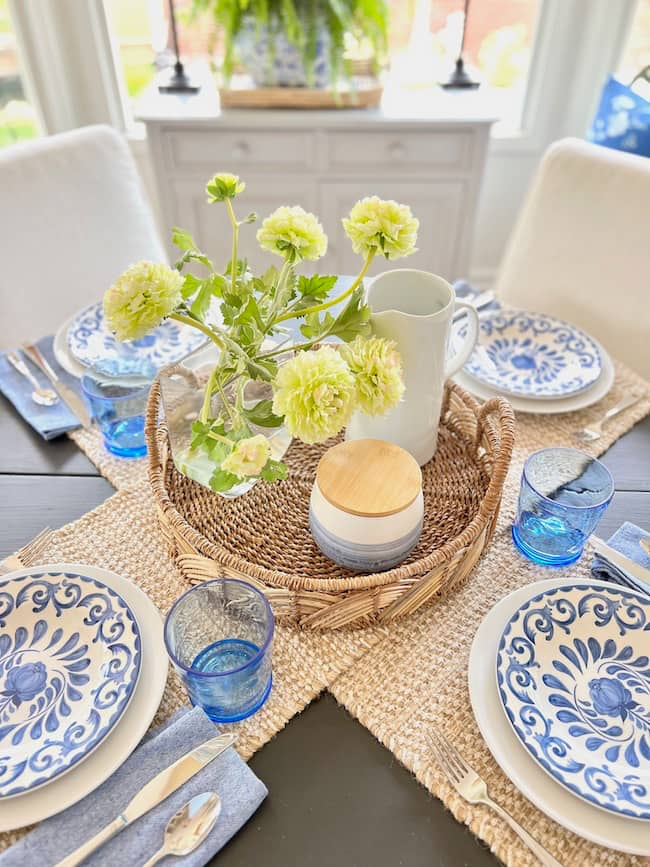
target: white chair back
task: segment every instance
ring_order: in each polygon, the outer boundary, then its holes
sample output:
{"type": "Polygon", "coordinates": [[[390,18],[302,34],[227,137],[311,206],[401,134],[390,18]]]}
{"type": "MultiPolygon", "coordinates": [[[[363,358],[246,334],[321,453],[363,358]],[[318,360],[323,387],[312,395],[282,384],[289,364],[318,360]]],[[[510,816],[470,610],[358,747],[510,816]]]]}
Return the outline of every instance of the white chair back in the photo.
{"type": "Polygon", "coordinates": [[[27,339],[36,339],[53,332],[78,309],[101,298],[103,293],[123,270],[139,259],[167,260],[129,148],[123,137],[108,126],[92,126],[9,148],[0,152],[0,348],[12,347],[27,339]]]}
{"type": "Polygon", "coordinates": [[[514,306],[555,315],[580,326],[599,340],[609,352],[650,380],[650,159],[623,153],[574,139],[564,139],[551,146],[542,160],[510,239],[497,281],[497,291],[502,300],[514,306]]]}

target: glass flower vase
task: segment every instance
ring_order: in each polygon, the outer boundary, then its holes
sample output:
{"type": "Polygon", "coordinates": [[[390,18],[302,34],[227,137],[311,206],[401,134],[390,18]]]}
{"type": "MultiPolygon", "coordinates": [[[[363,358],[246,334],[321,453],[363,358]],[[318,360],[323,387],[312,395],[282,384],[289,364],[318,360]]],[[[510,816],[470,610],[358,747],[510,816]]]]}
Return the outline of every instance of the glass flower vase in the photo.
{"type": "MultiPolygon", "coordinates": [[[[160,385],[162,402],[173,462],[179,472],[208,488],[216,465],[202,449],[191,449],[192,423],[198,419],[203,403],[205,386],[217,360],[217,351],[212,345],[194,352],[180,363],[163,369],[160,375],[160,385]]],[[[252,435],[262,434],[269,442],[272,459],[282,460],[291,442],[291,437],[284,426],[270,428],[251,424],[252,435]]],[[[244,391],[244,406],[251,407],[262,400],[273,398],[272,385],[262,382],[248,382],[244,391]]],[[[226,492],[218,492],[229,499],[249,492],[259,480],[252,479],[241,482],[226,492]]],[[[220,396],[216,394],[212,396],[211,417],[215,418],[223,412],[223,404],[220,396]]],[[[226,390],[231,395],[237,386],[234,381],[226,390]]]]}

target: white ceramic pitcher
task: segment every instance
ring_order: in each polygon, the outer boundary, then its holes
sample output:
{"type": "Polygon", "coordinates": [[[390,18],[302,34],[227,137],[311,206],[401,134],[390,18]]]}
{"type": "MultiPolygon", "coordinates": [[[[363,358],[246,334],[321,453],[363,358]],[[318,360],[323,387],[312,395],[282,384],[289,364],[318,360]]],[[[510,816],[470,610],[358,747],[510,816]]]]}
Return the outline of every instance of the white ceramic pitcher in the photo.
{"type": "Polygon", "coordinates": [[[452,286],[442,278],[427,272],[411,269],[398,269],[378,275],[368,289],[367,298],[372,309],[371,322],[375,335],[396,341],[403,360],[405,391],[402,401],[385,417],[369,417],[359,412],[355,413],[347,428],[346,438],[353,439],[364,437],[390,441],[409,451],[422,467],[435,453],[444,382],[466,363],[477,341],[479,324],[478,315],[472,306],[456,299],[452,286]],[[445,359],[453,312],[465,307],[470,320],[467,336],[461,348],[452,359],[445,359]]]}

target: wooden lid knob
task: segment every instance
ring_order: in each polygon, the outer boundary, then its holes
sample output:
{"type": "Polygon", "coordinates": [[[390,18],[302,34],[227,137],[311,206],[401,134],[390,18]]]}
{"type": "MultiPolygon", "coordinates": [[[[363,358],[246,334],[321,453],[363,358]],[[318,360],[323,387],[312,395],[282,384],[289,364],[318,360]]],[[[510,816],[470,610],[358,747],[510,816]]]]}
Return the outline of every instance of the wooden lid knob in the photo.
{"type": "Polygon", "coordinates": [[[382,440],[370,439],[356,439],[343,442],[329,449],[320,460],[316,475],[318,486],[324,497],[334,506],[348,513],[368,517],[379,517],[401,512],[415,500],[421,490],[422,482],[420,467],[415,459],[399,446],[382,440]]]}

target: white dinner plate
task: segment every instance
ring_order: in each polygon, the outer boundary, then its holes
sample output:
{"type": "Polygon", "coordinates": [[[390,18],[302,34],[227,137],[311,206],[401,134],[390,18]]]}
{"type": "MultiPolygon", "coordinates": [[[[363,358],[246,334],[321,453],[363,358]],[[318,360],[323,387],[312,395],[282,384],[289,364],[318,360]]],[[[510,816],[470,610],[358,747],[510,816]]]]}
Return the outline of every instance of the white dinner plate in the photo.
{"type": "MultiPolygon", "coordinates": [[[[566,577],[538,582],[522,587],[498,602],[485,617],[475,635],[470,654],[468,673],[470,697],[474,714],[481,733],[496,761],[522,794],[553,820],[582,837],[603,846],[629,853],[648,856],[650,852],[650,824],[604,811],[580,799],[555,781],[540,767],[521,744],[505,716],[497,689],[496,660],[499,641],[506,624],[517,609],[524,603],[539,593],[550,588],[564,586],[568,583],[566,577]]],[[[585,579],[571,583],[612,587],[606,583],[585,579]]]]}
{"type": "Polygon", "coordinates": [[[453,377],[454,381],[464,389],[482,400],[486,400],[502,394],[509,402],[515,411],[536,414],[553,414],[577,411],[586,408],[599,401],[608,394],[614,382],[615,374],[613,363],[608,353],[600,346],[602,369],[601,375],[594,385],[579,393],[569,397],[553,399],[541,399],[525,398],[499,392],[470,377],[462,370],[453,377]]]}
{"type": "Polygon", "coordinates": [[[35,567],[28,575],[0,578],[1,619],[0,648],[0,753],[0,810],[7,799],[35,790],[68,772],[87,758],[118,724],[136,690],[141,663],[141,642],[137,620],[125,600],[112,588],[81,570],[63,572],[35,567]]]}
{"type": "MultiPolygon", "coordinates": [[[[463,369],[466,374],[490,387],[511,395],[536,399],[548,399],[569,397],[591,387],[600,377],[602,366],[600,349],[595,340],[575,326],[546,314],[501,307],[500,309],[480,317],[479,339],[484,352],[473,352],[463,369]]],[[[470,324],[465,317],[453,332],[457,342],[464,342],[470,324]]]]}
{"type": "MultiPolygon", "coordinates": [[[[127,579],[107,570],[75,563],[58,563],[42,565],[41,570],[64,571],[72,572],[80,570],[116,591],[128,604],[138,623],[142,644],[142,658],[140,676],[135,692],[121,719],[114,729],[84,761],[64,775],[35,790],[3,801],[0,811],[0,832],[12,830],[42,820],[67,808],[94,790],[122,764],[138,744],[147,730],[159,706],[167,678],[168,662],[163,639],[163,619],[157,608],[141,589],[127,579]]],[[[3,576],[3,580],[32,573],[34,568],[15,571],[3,576]]]]}

